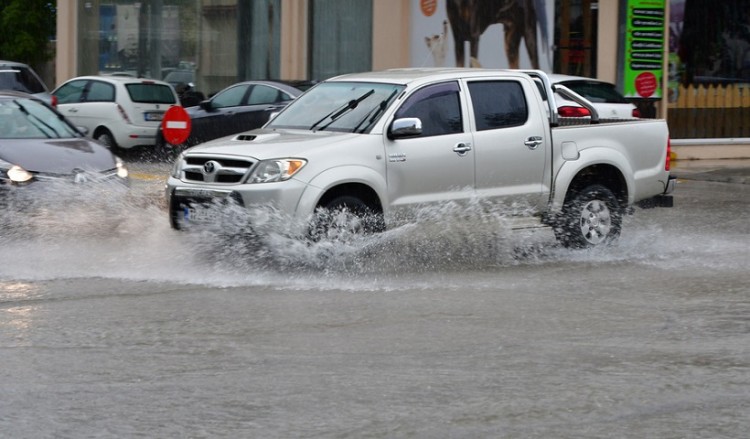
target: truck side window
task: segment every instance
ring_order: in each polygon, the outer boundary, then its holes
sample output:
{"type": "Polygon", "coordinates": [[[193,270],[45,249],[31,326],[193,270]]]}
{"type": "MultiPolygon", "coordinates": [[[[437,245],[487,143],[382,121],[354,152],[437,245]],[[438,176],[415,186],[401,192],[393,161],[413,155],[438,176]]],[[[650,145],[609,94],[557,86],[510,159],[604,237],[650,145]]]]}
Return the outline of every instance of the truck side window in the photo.
{"type": "Polygon", "coordinates": [[[460,105],[459,88],[455,81],[427,86],[417,91],[408,98],[397,112],[395,118],[417,117],[422,121],[422,133],[420,137],[459,133],[463,132],[463,124],[460,105]]]}
{"type": "Polygon", "coordinates": [[[520,83],[513,81],[480,81],[468,83],[474,112],[475,123],[478,131],[488,130],[523,125],[528,117],[528,109],[523,89],[520,83]]]}

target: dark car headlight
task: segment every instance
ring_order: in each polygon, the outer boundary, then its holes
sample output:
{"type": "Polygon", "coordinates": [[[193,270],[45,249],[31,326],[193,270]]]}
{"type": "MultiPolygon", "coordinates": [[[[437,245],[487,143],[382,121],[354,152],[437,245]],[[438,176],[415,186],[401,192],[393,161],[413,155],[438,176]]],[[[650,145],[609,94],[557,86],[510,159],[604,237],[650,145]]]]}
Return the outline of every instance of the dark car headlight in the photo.
{"type": "Polygon", "coordinates": [[[2,160],[0,160],[0,176],[15,183],[24,183],[29,181],[33,179],[33,174],[32,174],[21,167],[2,160]]]}
{"type": "Polygon", "coordinates": [[[128,169],[127,168],[125,164],[120,158],[116,158],[116,168],[117,176],[123,179],[127,179],[129,175],[128,169]]]}

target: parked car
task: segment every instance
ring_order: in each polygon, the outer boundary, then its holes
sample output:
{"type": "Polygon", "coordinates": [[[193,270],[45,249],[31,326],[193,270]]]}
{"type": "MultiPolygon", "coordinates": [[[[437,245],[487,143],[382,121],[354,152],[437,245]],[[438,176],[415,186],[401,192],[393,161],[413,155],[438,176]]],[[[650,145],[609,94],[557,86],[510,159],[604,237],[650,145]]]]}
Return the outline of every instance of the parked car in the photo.
{"type": "MultiPolygon", "coordinates": [[[[553,85],[560,84],[572,90],[585,98],[592,103],[602,119],[631,119],[640,117],[640,112],[634,104],[630,102],[620,93],[616,89],[615,85],[601,80],[577,76],[550,74],[549,77],[553,85]]],[[[558,108],[558,112],[561,117],[584,117],[590,115],[588,111],[573,101],[567,100],[558,94],[554,97],[558,108]]]]}
{"type": "Polygon", "coordinates": [[[176,69],[172,71],[165,75],[163,80],[171,85],[176,88],[181,84],[189,84],[194,83],[195,79],[194,77],[195,75],[193,70],[176,69]]]}
{"type": "Polygon", "coordinates": [[[156,135],[164,113],[171,106],[180,104],[175,90],[168,83],[156,80],[121,76],[82,76],[66,81],[51,93],[57,98],[59,111],[71,120],[75,125],[84,127],[92,138],[115,150],[119,148],[127,149],[143,145],[155,146],[156,142],[156,135]]]}
{"type": "Polygon", "coordinates": [[[0,60],[0,90],[11,90],[28,93],[52,105],[56,105],[52,97],[49,92],[47,87],[43,81],[30,66],[17,62],[0,60]]]}
{"type": "Polygon", "coordinates": [[[175,69],[164,76],[164,81],[167,82],[174,87],[178,95],[180,102],[183,107],[197,106],[202,101],[206,99],[204,94],[196,89],[194,82],[195,80],[195,75],[194,70],[180,69],[175,69]]]}
{"type": "MultiPolygon", "coordinates": [[[[266,123],[271,115],[281,109],[304,92],[298,87],[304,87],[309,82],[294,82],[295,86],[279,81],[247,81],[232,85],[220,91],[210,99],[202,101],[199,106],[185,108],[191,119],[191,133],[188,139],[181,145],[171,145],[179,150],[207,141],[260,127],[266,123]]],[[[160,131],[157,141],[158,145],[167,148],[171,148],[165,141],[160,131]]]]}
{"type": "MultiPolygon", "coordinates": [[[[31,95],[19,92],[3,91],[0,95],[0,194],[1,212],[17,212],[7,208],[9,202],[20,203],[37,202],[47,194],[52,201],[65,202],[60,192],[49,193],[48,189],[57,182],[59,187],[77,188],[67,193],[80,193],[82,188],[91,187],[99,183],[110,183],[119,188],[126,188],[129,182],[128,171],[124,163],[107,148],[88,138],[52,107],[31,95]]],[[[63,204],[61,208],[66,209],[70,207],[63,204]]]]}

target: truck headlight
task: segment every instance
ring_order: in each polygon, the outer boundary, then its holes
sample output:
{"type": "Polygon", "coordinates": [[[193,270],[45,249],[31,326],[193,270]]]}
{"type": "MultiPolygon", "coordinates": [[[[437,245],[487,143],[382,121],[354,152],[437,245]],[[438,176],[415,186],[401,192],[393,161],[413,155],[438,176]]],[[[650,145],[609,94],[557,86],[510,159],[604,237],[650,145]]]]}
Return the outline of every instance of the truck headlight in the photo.
{"type": "Polygon", "coordinates": [[[307,163],[305,159],[281,159],[265,160],[260,162],[250,176],[248,180],[249,183],[262,183],[283,181],[287,180],[297,173],[307,163]]]}
{"type": "Polygon", "coordinates": [[[29,181],[33,179],[33,175],[21,167],[2,160],[0,160],[0,175],[5,175],[8,180],[15,183],[24,183],[29,181]]]}
{"type": "Polygon", "coordinates": [[[181,170],[184,157],[184,152],[183,152],[176,158],[172,167],[170,175],[175,178],[179,179],[181,175],[181,170]]]}

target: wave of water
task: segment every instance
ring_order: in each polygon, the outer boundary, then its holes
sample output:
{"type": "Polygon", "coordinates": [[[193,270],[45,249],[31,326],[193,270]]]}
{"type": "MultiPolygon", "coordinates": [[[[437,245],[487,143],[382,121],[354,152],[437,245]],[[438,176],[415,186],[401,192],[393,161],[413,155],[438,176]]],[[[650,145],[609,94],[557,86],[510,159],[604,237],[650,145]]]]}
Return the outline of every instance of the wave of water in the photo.
{"type": "Polygon", "coordinates": [[[626,217],[622,238],[612,247],[583,251],[571,251],[558,246],[550,229],[511,231],[510,217],[518,208],[497,208],[474,202],[471,206],[446,205],[422,209],[414,220],[381,234],[360,237],[346,242],[323,240],[314,243],[294,236],[295,222],[279,214],[251,211],[253,221],[263,218],[260,236],[248,238],[236,230],[175,231],[170,228],[162,198],[150,196],[120,195],[105,191],[76,197],[71,203],[63,193],[29,209],[5,209],[0,216],[3,232],[0,238],[0,255],[4,261],[0,269],[0,278],[36,280],[95,277],[222,286],[253,285],[277,285],[285,287],[379,289],[404,279],[429,285],[447,274],[506,269],[522,265],[558,263],[595,264],[631,261],[670,269],[691,264],[696,259],[714,261],[717,270],[745,256],[747,240],[735,240],[730,236],[706,234],[684,238],[690,232],[675,226],[670,216],[672,211],[638,211],[636,217],[626,217]],[[696,257],[716,254],[722,257],[696,257]]]}

